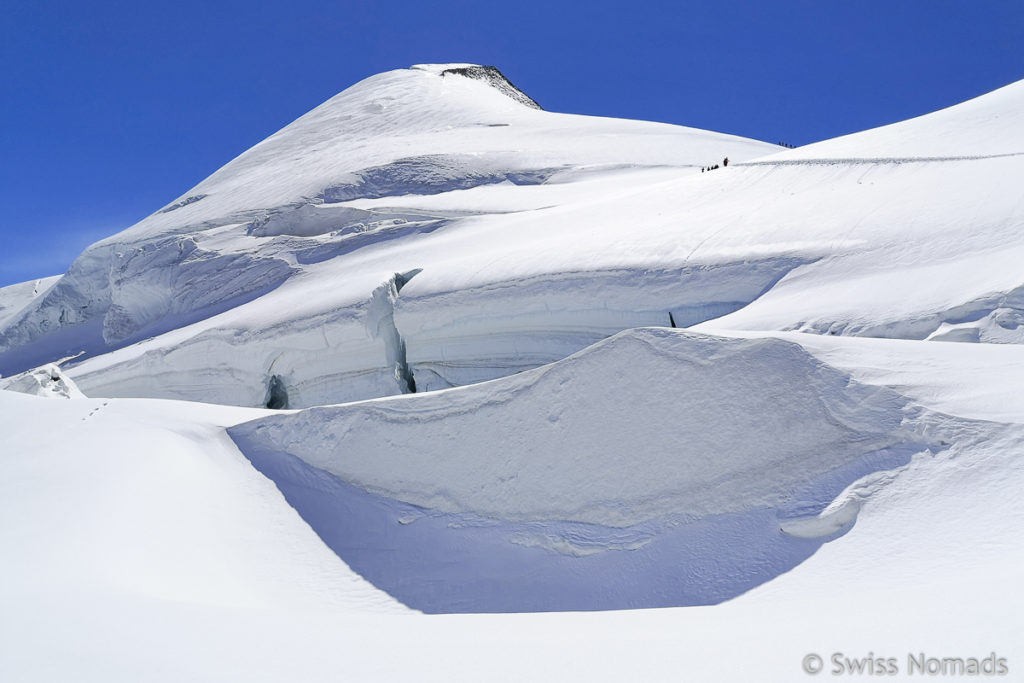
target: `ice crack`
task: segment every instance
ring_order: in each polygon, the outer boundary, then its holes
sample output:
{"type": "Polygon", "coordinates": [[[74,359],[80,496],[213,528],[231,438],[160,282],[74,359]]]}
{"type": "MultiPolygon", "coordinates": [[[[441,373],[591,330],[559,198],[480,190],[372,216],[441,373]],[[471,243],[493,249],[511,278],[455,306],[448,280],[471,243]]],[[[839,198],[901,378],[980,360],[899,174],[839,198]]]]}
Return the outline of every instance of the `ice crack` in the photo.
{"type": "Polygon", "coordinates": [[[397,273],[373,291],[367,314],[367,325],[372,335],[384,341],[385,363],[392,371],[402,393],[416,393],[416,384],[413,374],[408,364],[405,341],[395,324],[394,316],[395,304],[400,291],[421,269],[416,269],[403,273],[397,273]]]}

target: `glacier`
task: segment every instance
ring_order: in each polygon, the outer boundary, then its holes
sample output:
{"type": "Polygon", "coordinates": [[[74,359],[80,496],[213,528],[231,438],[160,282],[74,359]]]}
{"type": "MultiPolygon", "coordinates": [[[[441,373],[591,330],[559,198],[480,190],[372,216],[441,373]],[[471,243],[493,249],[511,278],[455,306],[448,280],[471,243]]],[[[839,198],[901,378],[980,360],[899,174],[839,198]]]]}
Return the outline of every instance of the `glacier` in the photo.
{"type": "MultiPolygon", "coordinates": [[[[48,293],[14,316],[0,337],[0,373],[7,375],[62,356],[83,354],[69,370],[89,395],[146,396],[260,406],[272,374],[287,384],[292,406],[298,407],[402,393],[383,337],[376,335],[373,292],[396,274],[419,270],[419,278],[443,279],[468,271],[466,258],[453,267],[438,261],[456,256],[442,242],[476,235],[474,219],[531,214],[622,187],[624,177],[652,184],[725,155],[738,159],[756,157],[776,148],[765,143],[675,126],[550,113],[524,104],[485,80],[445,72],[465,65],[390,71],[357,84],[245,153],[175,201],[128,230],[89,247],[48,293]],[[291,311],[267,320],[260,311],[291,311]],[[435,246],[418,249],[428,235],[435,246]]],[[[636,289],[625,284],[616,307],[568,336],[570,350],[635,324],[664,322],[668,314],[632,316],[636,289]]],[[[593,285],[611,290],[634,273],[570,258],[567,263],[526,266],[532,273],[558,282],[578,271],[602,273],[593,285]]],[[[677,266],[651,285],[677,290],[668,299],[681,306],[703,306],[683,295],[677,266]]],[[[741,288],[751,298],[779,273],[770,265],[741,288]]],[[[430,363],[420,362],[423,386],[437,385],[430,363]]],[[[535,364],[566,355],[544,346],[535,364]]],[[[410,350],[417,344],[401,326],[397,300],[395,320],[410,350]]],[[[649,310],[665,306],[660,295],[640,305],[649,310]]],[[[728,311],[736,305],[730,297],[709,311],[728,311]]],[[[502,374],[502,370],[484,366],[471,376],[502,374]]],[[[501,285],[497,271],[479,284],[501,285]]],[[[456,347],[461,333],[443,337],[456,347]]]]}
{"type": "Polygon", "coordinates": [[[0,373],[12,374],[60,357],[83,353],[68,370],[90,395],[174,398],[253,406],[263,405],[270,376],[286,384],[293,408],[403,393],[409,383],[396,376],[386,336],[376,334],[374,292],[398,273],[419,272],[392,304],[395,327],[406,348],[408,369],[420,389],[446,388],[492,379],[555,361],[626,328],[667,324],[921,339],[946,337],[1013,342],[1021,337],[1019,205],[1014,190],[1020,170],[1019,84],[930,116],[794,150],[778,151],[761,143],[671,126],[554,114],[523,105],[481,81],[423,68],[374,76],[339,95],[230,163],[166,209],[88,249],[51,290],[8,320],[0,346],[0,373]],[[733,163],[722,172],[701,173],[698,167],[728,155],[733,163]],[[949,204],[970,205],[970,221],[949,204]]]}
{"type": "Polygon", "coordinates": [[[547,112],[493,66],[422,64],[373,76],[342,92],[244,153],[142,221],[87,248],[65,274],[0,288],[0,501],[3,511],[0,638],[0,679],[60,679],[103,680],[321,680],[330,671],[365,680],[474,678],[486,663],[496,679],[620,679],[624,660],[635,678],[791,681],[806,651],[876,651],[888,642],[937,654],[993,651],[1019,662],[1024,409],[1024,278],[1018,265],[1024,252],[1024,81],[918,118],[793,149],[683,126],[547,112]]]}

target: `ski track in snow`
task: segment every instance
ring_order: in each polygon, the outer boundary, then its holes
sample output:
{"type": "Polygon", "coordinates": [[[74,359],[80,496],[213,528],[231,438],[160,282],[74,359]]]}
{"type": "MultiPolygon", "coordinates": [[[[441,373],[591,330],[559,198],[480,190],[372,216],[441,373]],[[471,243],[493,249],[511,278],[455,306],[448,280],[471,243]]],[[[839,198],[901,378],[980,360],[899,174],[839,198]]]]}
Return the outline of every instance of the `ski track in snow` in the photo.
{"type": "Polygon", "coordinates": [[[808,166],[857,165],[867,164],[871,165],[892,164],[925,163],[972,161],[1024,156],[1024,152],[1014,152],[1001,154],[978,155],[906,157],[846,158],[811,158],[768,160],[736,162],[733,166],[808,166]]]}

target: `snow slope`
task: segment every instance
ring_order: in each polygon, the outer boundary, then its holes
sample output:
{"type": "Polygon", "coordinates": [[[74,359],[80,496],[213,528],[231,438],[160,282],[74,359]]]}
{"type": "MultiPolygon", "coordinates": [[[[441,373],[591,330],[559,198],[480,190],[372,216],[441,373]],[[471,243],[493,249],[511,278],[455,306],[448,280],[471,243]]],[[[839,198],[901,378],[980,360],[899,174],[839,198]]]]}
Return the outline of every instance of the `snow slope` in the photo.
{"type": "MultiPolygon", "coordinates": [[[[258,483],[218,426],[270,413],[153,401],[47,401],[0,392],[6,429],[20,424],[15,459],[5,450],[4,519],[25,518],[24,534],[4,524],[4,546],[18,561],[1,564],[0,676],[7,680],[158,681],[234,679],[316,681],[344,666],[345,677],[368,680],[651,680],[752,680],[785,683],[804,678],[800,662],[809,653],[820,654],[831,672],[831,655],[897,658],[901,674],[889,680],[909,680],[907,656],[1007,658],[1011,681],[1024,653],[1017,635],[1024,626],[1019,596],[1021,502],[1023,414],[1008,384],[991,380],[1004,368],[1021,366],[1021,348],[790,335],[859,379],[924,397],[953,415],[971,413],[972,420],[947,420],[926,410],[919,425],[946,423],[949,448],[899,467],[883,487],[852,487],[840,495],[862,497],[855,523],[842,537],[823,545],[796,567],[736,599],[711,607],[588,613],[384,617],[362,588],[338,589],[335,570],[309,573],[320,557],[279,493],[258,483]],[[161,510],[170,490],[147,483],[170,479],[202,495],[161,510]],[[56,427],[70,435],[44,452],[38,435],[56,427]],[[186,551],[146,542],[172,540],[175,527],[192,542],[186,551]],[[120,429],[96,443],[104,414],[120,429]],[[142,513],[138,522],[123,514],[128,499],[142,513]],[[232,580],[216,583],[222,563],[232,580]],[[116,485],[131,474],[135,489],[116,485]],[[190,505],[205,524],[193,526],[190,505]],[[333,591],[341,601],[321,601],[333,591]]],[[[735,343],[663,330],[638,333],[641,338],[716,347],[761,358],[789,358],[811,371],[835,376],[836,371],[816,366],[787,343],[735,343]]],[[[395,398],[349,407],[354,411],[428,401],[430,396],[395,398]]],[[[439,394],[435,398],[512,386],[511,379],[439,394]]],[[[648,378],[641,374],[610,386],[625,397],[648,378]]],[[[575,388],[585,372],[564,388],[566,407],[588,398],[575,388]]],[[[552,408],[545,394],[522,393],[518,403],[552,408]]],[[[543,372],[535,384],[579,361],[571,359],[543,372]]],[[[622,470],[636,469],[635,459],[622,458],[622,470]]]]}
{"type": "Polygon", "coordinates": [[[1002,658],[1019,675],[1024,459],[1022,256],[1023,82],[928,116],[792,151],[689,128],[546,113],[494,69],[430,64],[378,75],[352,87],[252,149],[146,220],[89,248],[62,278],[0,289],[0,387],[69,401],[0,391],[0,548],[0,678],[7,680],[318,680],[337,675],[363,680],[800,680],[803,657],[818,652],[832,678],[833,657],[893,657],[908,681],[908,656],[1002,658]],[[416,613],[582,610],[678,606],[682,608],[603,613],[421,615],[416,613]],[[81,398],[88,396],[181,398],[285,411],[140,398],[81,398]],[[701,173],[727,155],[729,167],[701,173]]]}
{"type": "Polygon", "coordinates": [[[344,567],[285,503],[274,486],[252,469],[224,433],[223,426],[259,415],[263,411],[148,400],[128,401],[91,399],[49,400],[0,390],[4,443],[0,467],[0,502],[6,522],[0,526],[0,540],[6,558],[0,567],[3,604],[30,604],[58,599],[128,599],[138,604],[178,603],[209,607],[237,607],[295,611],[311,609],[401,611],[402,607],[344,567]]]}
{"type": "MultiPolygon", "coordinates": [[[[267,405],[271,381],[283,388],[292,408],[457,386],[512,374],[565,357],[621,330],[644,325],[706,325],[721,329],[796,330],[843,335],[1020,342],[1022,281],[1016,265],[1024,251],[1019,183],[1024,162],[1019,119],[1022,84],[907,122],[753,160],[758,144],[679,128],[553,114],[526,107],[480,81],[417,70],[386,73],[351,88],[211,176],[194,191],[208,196],[147,220],[83,254],[83,262],[141,238],[139,270],[117,280],[110,294],[163,315],[152,339],[101,355],[102,343],[68,372],[91,395],[182,398],[245,405],[267,405]],[[308,197],[290,209],[197,222],[225,202],[258,202],[249,190],[262,184],[308,197]],[[343,192],[329,162],[345,144],[375,155],[343,192]],[[732,165],[711,173],[679,167],[709,157],[716,148],[732,155],[732,165]],[[279,165],[302,158],[303,170],[278,187],[279,165]],[[414,143],[423,154],[413,161],[396,147],[414,143]],[[548,169],[531,180],[500,174],[526,171],[548,169]],[[166,314],[166,305],[192,307],[186,316],[166,314]],[[364,108],[392,96],[378,117],[364,108]],[[485,114],[509,126],[474,126],[485,114]],[[443,147],[459,157],[423,160],[443,147]],[[201,283],[200,297],[191,303],[186,289],[201,283]],[[231,278],[228,298],[215,282],[231,278]],[[408,125],[409,136],[385,135],[408,125]],[[377,147],[359,143],[387,136],[377,147]]],[[[86,328],[112,330],[121,318],[115,306],[102,316],[0,354],[6,368],[49,360],[50,340],[67,352],[88,347],[86,328]]],[[[40,302],[4,332],[12,341],[57,310],[40,302]]]]}
{"type": "Polygon", "coordinates": [[[0,288],[0,324],[23,309],[39,296],[46,293],[49,288],[59,280],[61,276],[53,276],[48,278],[44,278],[0,288]]]}
{"type": "Polygon", "coordinates": [[[845,159],[867,161],[878,159],[892,160],[929,158],[942,159],[997,157],[1024,154],[1024,114],[1019,107],[1024,84],[1016,82],[968,101],[916,118],[786,151],[774,156],[773,161],[793,161],[845,159]]]}
{"type": "MultiPolygon", "coordinates": [[[[227,164],[176,201],[132,227],[87,249],[53,289],[10,321],[0,342],[0,372],[7,374],[83,350],[92,355],[200,320],[266,294],[311,264],[374,243],[436,230],[442,217],[414,211],[368,211],[344,205],[348,200],[461,190],[496,183],[535,186],[561,171],[587,168],[667,166],[693,168],[726,154],[750,158],[775,148],[770,145],[735,137],[669,125],[550,113],[528,106],[488,81],[428,66],[379,74],[353,86],[227,164]]],[[[357,296],[345,289],[318,305],[321,313],[346,309],[356,316],[371,296],[368,288],[357,296]]],[[[369,341],[362,325],[341,332],[362,346],[369,341]]],[[[355,372],[384,370],[380,353],[374,367],[356,367],[355,372]]]]}
{"type": "Polygon", "coordinates": [[[805,334],[794,332],[771,333],[718,330],[716,334],[749,338],[763,338],[766,334],[799,344],[818,359],[847,373],[860,383],[889,387],[931,410],[972,419],[999,422],[1019,422],[1024,414],[1024,396],[1016,389],[1024,383],[1024,348],[1017,345],[980,344],[976,345],[948,344],[922,344],[915,341],[805,334]]]}
{"type": "Polygon", "coordinates": [[[88,248],[50,293],[15,315],[0,336],[0,373],[9,374],[82,351],[90,358],[154,335],[154,341],[74,373],[91,395],[173,397],[262,406],[272,374],[287,378],[292,406],[400,393],[406,389],[396,375],[388,327],[389,295],[375,293],[397,274],[420,269],[419,258],[397,258],[388,247],[404,244],[418,250],[425,236],[444,233],[468,217],[535,210],[623,190],[623,184],[647,184],[690,172],[726,155],[747,159],[777,149],[761,142],[675,126],[551,113],[522,104],[489,81],[442,72],[465,64],[387,72],[358,83],[242,155],[174,202],[131,228],[88,248]],[[120,371],[93,370],[123,364],[120,371]]]}
{"type": "MultiPolygon", "coordinates": [[[[839,234],[855,243],[790,276],[754,305],[712,325],[752,329],[794,329],[856,335],[1020,343],[1024,336],[1023,282],[1014,264],[1020,256],[1024,206],[1015,187],[1024,173],[1024,118],[1021,114],[1024,82],[1018,82],[970,101],[915,119],[787,151],[749,164],[747,169],[775,174],[817,167],[827,184],[815,199],[828,201],[830,215],[814,215],[799,205],[790,208],[801,215],[846,228],[839,234]]],[[[799,197],[803,188],[790,184],[794,196],[799,197]]]]}

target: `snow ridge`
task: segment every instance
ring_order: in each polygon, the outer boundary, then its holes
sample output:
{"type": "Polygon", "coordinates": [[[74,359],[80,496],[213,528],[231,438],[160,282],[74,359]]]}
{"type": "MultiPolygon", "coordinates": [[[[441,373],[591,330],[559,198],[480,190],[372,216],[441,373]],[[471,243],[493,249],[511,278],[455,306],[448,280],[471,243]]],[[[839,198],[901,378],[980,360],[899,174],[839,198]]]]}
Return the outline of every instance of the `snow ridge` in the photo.
{"type": "Polygon", "coordinates": [[[538,103],[516,87],[495,66],[488,66],[466,65],[468,66],[453,67],[445,69],[440,72],[440,76],[457,75],[484,81],[504,94],[524,105],[538,110],[542,109],[538,103]]]}
{"type": "Polygon", "coordinates": [[[234,426],[229,433],[254,465],[277,483],[286,497],[337,554],[370,581],[412,607],[430,612],[566,610],[708,604],[731,598],[802,562],[821,545],[848,531],[856,521],[856,506],[816,519],[852,483],[877,472],[898,470],[916,457],[932,457],[945,426],[916,427],[919,411],[890,390],[864,386],[816,360],[795,344],[774,340],[730,340],[661,327],[625,331],[566,359],[510,377],[456,389],[305,410],[234,426]]]}

